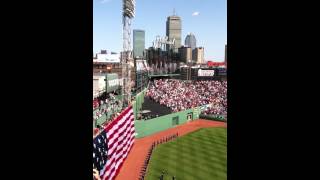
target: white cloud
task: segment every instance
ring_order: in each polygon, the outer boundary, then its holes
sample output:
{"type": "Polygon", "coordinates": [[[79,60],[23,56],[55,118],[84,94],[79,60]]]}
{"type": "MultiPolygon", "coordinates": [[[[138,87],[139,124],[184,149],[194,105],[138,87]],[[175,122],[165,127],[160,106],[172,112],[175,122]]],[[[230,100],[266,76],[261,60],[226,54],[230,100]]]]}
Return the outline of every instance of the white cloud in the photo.
{"type": "Polygon", "coordinates": [[[99,1],[103,4],[103,3],[107,3],[111,1],[112,0],[103,0],[99,1]]]}
{"type": "Polygon", "coordinates": [[[198,16],[200,13],[196,11],[197,12],[193,12],[192,15],[193,16],[198,16]]]}

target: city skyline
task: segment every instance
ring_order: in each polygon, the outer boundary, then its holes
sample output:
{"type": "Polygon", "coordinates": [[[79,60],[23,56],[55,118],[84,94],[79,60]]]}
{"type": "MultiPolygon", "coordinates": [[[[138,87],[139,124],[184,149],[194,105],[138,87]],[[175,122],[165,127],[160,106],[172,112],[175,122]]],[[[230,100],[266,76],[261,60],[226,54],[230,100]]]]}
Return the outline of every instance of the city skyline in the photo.
{"type": "MultiPolygon", "coordinates": [[[[191,32],[197,37],[197,46],[201,46],[204,47],[205,53],[204,51],[205,60],[210,60],[224,62],[225,44],[227,44],[227,21],[226,0],[217,0],[213,1],[205,0],[201,1],[197,0],[136,0],[136,15],[132,22],[132,29],[141,29],[145,31],[145,48],[152,46],[152,42],[158,34],[163,38],[166,34],[166,23],[167,17],[173,15],[173,11],[175,8],[175,14],[181,18],[182,22],[182,30],[181,37],[185,37],[191,32]]],[[[93,19],[93,50],[95,54],[102,49],[119,53],[122,49],[122,1],[118,0],[94,0],[93,19]]]]}

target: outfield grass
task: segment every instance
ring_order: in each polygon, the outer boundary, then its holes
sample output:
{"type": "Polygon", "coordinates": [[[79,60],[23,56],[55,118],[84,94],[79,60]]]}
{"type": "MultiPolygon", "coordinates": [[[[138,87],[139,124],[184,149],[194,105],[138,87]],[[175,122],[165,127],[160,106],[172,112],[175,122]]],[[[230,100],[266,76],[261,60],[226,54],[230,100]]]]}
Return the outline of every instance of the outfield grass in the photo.
{"type": "Polygon", "coordinates": [[[148,180],[158,180],[163,169],[166,173],[164,180],[171,180],[173,175],[176,176],[177,180],[227,180],[227,128],[203,128],[172,141],[159,146],[153,151],[146,178],[148,180]]]}

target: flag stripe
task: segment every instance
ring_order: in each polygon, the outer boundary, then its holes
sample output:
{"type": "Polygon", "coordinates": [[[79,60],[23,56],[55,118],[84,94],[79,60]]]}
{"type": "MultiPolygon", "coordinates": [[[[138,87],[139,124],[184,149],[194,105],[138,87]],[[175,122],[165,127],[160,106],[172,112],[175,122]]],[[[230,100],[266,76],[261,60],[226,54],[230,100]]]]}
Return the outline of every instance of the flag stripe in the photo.
{"type": "Polygon", "coordinates": [[[118,131],[114,131],[115,133],[108,143],[109,148],[110,147],[114,146],[112,145],[117,142],[118,140],[119,142],[119,136],[121,136],[121,133],[124,129],[125,128],[129,127],[127,126],[134,123],[133,120],[131,124],[128,120],[127,123],[123,125],[125,127],[119,128],[118,127],[118,131]]]}
{"type": "Polygon", "coordinates": [[[101,170],[100,175],[102,180],[114,180],[118,174],[124,162],[134,143],[135,135],[134,120],[134,116],[132,106],[126,108],[123,112],[110,123],[105,128],[107,139],[106,145],[108,150],[107,152],[108,159],[101,170]]]}
{"type": "Polygon", "coordinates": [[[116,134],[119,129],[119,125],[120,127],[124,124],[122,123],[127,123],[125,122],[129,123],[129,121],[125,121],[129,115],[132,116],[133,116],[133,113],[132,113],[128,114],[128,116],[122,117],[121,116],[121,120],[119,119],[117,119],[118,124],[114,125],[113,128],[111,128],[108,132],[109,137],[110,141],[109,141],[108,145],[112,144],[114,140],[117,136],[117,134],[116,134]]]}
{"type": "MultiPolygon", "coordinates": [[[[113,143],[108,143],[108,145],[110,148],[109,152],[108,150],[108,155],[110,155],[114,153],[114,151],[117,147],[115,144],[120,142],[122,140],[122,136],[123,132],[119,131],[122,133],[116,132],[118,133],[114,138],[113,143]]],[[[132,123],[127,123],[127,126],[125,128],[129,129],[130,128],[128,127],[133,125],[134,127],[134,123],[132,120],[132,123]]],[[[121,129],[123,129],[122,127],[121,129]]]]}
{"type": "MultiPolygon", "coordinates": [[[[112,157],[109,162],[108,162],[106,171],[109,173],[110,173],[112,168],[114,168],[115,165],[113,163],[119,159],[116,159],[116,156],[112,156],[112,157]],[[112,164],[112,166],[109,165],[112,164]]],[[[132,145],[134,138],[134,126],[132,126],[131,129],[127,128],[130,130],[130,134],[128,135],[130,135],[130,139],[128,139],[127,143],[131,143],[132,145]]],[[[126,158],[126,155],[125,156],[126,158]]]]}
{"type": "MultiPolygon", "coordinates": [[[[115,162],[117,162],[119,161],[119,158],[121,154],[122,143],[120,143],[120,141],[117,141],[117,145],[116,145],[112,154],[109,155],[112,155],[113,153],[112,160],[116,159],[115,160],[115,162]]],[[[109,173],[117,168],[117,164],[114,165],[111,166],[113,167],[107,168],[110,170],[106,172],[108,173],[106,174],[111,174],[109,173]]],[[[127,129],[129,130],[132,128],[128,129],[130,128],[127,129]]],[[[109,153],[111,151],[110,149],[109,153]]],[[[113,162],[114,164],[114,161],[112,161],[113,162]]],[[[120,140],[120,138],[118,139],[120,140]]],[[[132,140],[131,138],[130,140],[132,140]]],[[[128,138],[128,135],[127,136],[128,138]]]]}
{"type": "MultiPolygon", "coordinates": [[[[127,128],[128,124],[130,124],[130,121],[126,120],[128,121],[123,122],[118,128],[115,132],[114,130],[114,134],[113,134],[109,137],[110,139],[109,143],[108,141],[108,146],[112,146],[112,145],[116,140],[120,135],[121,137],[121,134],[119,133],[123,132],[124,129],[127,128]]],[[[122,121],[118,122],[121,123],[121,122],[122,121]]],[[[131,122],[134,123],[134,121],[131,122]]],[[[132,118],[133,120],[133,117],[132,118]]]]}

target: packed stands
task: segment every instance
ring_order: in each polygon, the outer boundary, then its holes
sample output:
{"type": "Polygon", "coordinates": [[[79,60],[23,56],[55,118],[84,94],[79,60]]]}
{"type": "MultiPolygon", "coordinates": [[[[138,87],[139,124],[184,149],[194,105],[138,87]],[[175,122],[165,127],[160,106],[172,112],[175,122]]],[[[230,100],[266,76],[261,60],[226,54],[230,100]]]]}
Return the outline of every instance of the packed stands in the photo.
{"type": "Polygon", "coordinates": [[[205,110],[203,113],[210,114],[227,114],[227,81],[185,81],[173,79],[161,79],[159,80],[154,80],[150,85],[147,91],[146,96],[158,103],[164,106],[168,107],[174,112],[176,112],[200,106],[204,105],[211,104],[211,107],[205,110]]]}
{"type": "Polygon", "coordinates": [[[100,129],[99,127],[103,128],[100,126],[101,122],[106,123],[107,123],[113,119],[117,116],[117,113],[121,112],[122,108],[122,104],[120,99],[116,97],[116,94],[111,93],[107,96],[102,96],[94,99],[93,102],[93,114],[94,128],[96,128],[100,129]],[[99,124],[98,122],[99,120],[99,124]]]}

